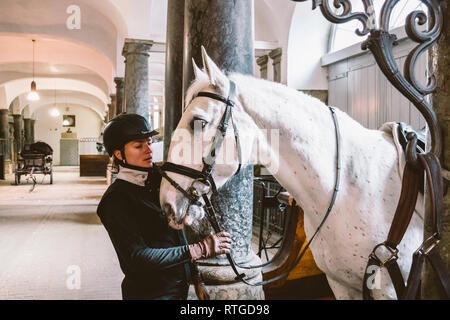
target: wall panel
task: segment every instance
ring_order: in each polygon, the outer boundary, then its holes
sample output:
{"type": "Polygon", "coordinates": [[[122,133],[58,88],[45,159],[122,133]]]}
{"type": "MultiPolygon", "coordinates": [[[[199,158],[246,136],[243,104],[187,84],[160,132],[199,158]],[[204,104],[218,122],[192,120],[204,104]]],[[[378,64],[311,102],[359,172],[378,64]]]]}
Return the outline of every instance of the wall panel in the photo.
{"type": "MultiPolygon", "coordinates": [[[[425,125],[425,121],[416,108],[395,88],[388,81],[379,68],[371,54],[367,53],[342,60],[333,64],[329,65],[329,104],[337,107],[346,112],[356,120],[366,127],[373,129],[379,128],[383,123],[391,121],[401,121],[410,124],[417,129],[421,128],[425,125]]],[[[394,54],[400,70],[403,74],[403,68],[407,55],[415,45],[411,40],[401,41],[394,51],[394,54]]],[[[416,74],[422,84],[426,85],[427,55],[422,55],[416,67],[417,71],[416,74]]]]}

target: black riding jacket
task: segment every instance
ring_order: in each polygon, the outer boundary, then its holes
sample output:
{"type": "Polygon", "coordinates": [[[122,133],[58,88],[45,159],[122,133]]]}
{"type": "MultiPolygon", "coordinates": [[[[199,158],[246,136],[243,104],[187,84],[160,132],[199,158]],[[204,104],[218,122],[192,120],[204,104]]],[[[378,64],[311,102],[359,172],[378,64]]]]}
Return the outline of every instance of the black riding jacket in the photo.
{"type": "Polygon", "coordinates": [[[167,219],[163,216],[159,202],[159,186],[162,178],[155,169],[150,169],[149,173],[139,171],[121,167],[117,178],[104,194],[98,207],[97,213],[108,232],[118,257],[121,268],[125,276],[122,283],[122,293],[123,299],[186,299],[190,280],[190,256],[184,232],[174,230],[168,226],[167,219]]]}

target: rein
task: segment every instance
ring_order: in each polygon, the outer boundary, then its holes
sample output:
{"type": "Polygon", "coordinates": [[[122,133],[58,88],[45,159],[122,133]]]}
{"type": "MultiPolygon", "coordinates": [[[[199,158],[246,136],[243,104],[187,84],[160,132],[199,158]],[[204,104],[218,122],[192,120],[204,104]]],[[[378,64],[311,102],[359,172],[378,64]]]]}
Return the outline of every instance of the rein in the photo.
{"type": "MultiPolygon", "coordinates": [[[[200,197],[204,202],[203,206],[210,224],[216,233],[222,232],[216,217],[216,211],[221,212],[221,210],[216,210],[207,195],[209,191],[201,195],[195,187],[195,182],[200,182],[209,188],[213,195],[217,195],[218,193],[212,174],[216,158],[219,152],[227,131],[229,120],[231,119],[234,132],[239,161],[238,168],[234,175],[238,174],[240,170],[242,161],[241,148],[238,131],[236,126],[232,118],[232,108],[236,104],[234,103],[236,86],[234,82],[230,80],[230,86],[229,93],[227,98],[218,94],[207,92],[200,92],[193,98],[200,97],[207,97],[221,102],[226,105],[225,111],[219,124],[209,153],[207,157],[202,159],[203,163],[203,167],[202,171],[169,162],[165,162],[161,167],[156,167],[162,177],[166,179],[174,188],[182,193],[189,201],[189,206],[193,204],[201,207],[200,197]],[[175,181],[167,175],[166,171],[172,172],[193,178],[194,180],[189,188],[185,190],[175,181]]],[[[333,107],[329,107],[333,120],[335,128],[337,153],[336,180],[335,186],[330,204],[324,217],[315,232],[294,263],[288,270],[277,276],[268,280],[255,283],[251,283],[245,280],[245,273],[239,273],[237,266],[244,269],[248,269],[259,268],[269,264],[271,261],[260,265],[248,266],[244,266],[235,262],[230,253],[226,254],[228,260],[231,267],[236,275],[235,280],[240,281],[251,286],[258,286],[265,285],[283,278],[287,276],[301,260],[314,239],[326,221],[334,205],[339,188],[340,180],[340,132],[337,118],[333,107]]]]}

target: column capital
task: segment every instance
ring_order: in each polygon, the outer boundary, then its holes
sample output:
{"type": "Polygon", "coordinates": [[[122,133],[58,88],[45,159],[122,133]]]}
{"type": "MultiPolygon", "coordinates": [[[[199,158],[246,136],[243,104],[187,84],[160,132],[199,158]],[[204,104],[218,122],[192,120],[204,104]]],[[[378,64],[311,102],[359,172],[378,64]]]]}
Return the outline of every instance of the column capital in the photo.
{"type": "Polygon", "coordinates": [[[257,62],[258,66],[263,66],[267,64],[268,63],[268,59],[269,59],[268,55],[265,55],[261,56],[256,59],[256,64],[257,62]]]}
{"type": "Polygon", "coordinates": [[[116,77],[115,76],[114,81],[116,85],[116,88],[120,88],[123,87],[124,83],[124,78],[122,77],[116,77]]]}
{"type": "Polygon", "coordinates": [[[273,61],[274,59],[274,63],[276,63],[280,62],[282,53],[282,48],[277,48],[269,52],[269,56],[273,61]]]}
{"type": "Polygon", "coordinates": [[[149,55],[150,50],[154,42],[152,40],[134,39],[126,38],[122,52],[122,55],[125,57],[130,54],[149,55]]]}

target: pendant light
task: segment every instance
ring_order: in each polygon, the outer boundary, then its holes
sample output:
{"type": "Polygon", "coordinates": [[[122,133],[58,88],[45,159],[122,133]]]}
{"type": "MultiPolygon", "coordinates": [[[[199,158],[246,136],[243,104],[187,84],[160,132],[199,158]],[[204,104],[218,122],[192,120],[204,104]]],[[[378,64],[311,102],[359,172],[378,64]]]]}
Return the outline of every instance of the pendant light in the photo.
{"type": "Polygon", "coordinates": [[[56,100],[56,88],[55,86],[54,95],[54,108],[50,110],[50,114],[52,117],[56,117],[60,116],[60,113],[57,107],[56,100]]]}
{"type": "Polygon", "coordinates": [[[34,48],[35,44],[35,40],[34,39],[32,40],[33,44],[33,79],[31,83],[31,90],[27,97],[28,100],[31,101],[36,101],[40,99],[39,95],[36,88],[36,84],[34,80],[35,70],[35,52],[34,48]]]}

